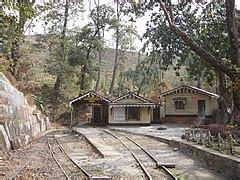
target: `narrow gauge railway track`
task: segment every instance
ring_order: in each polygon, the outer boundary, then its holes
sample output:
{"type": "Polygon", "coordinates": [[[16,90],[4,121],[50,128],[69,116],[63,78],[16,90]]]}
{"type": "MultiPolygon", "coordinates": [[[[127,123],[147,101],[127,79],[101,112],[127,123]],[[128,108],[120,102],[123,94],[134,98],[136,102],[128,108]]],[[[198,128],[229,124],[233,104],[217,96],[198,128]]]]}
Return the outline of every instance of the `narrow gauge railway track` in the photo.
{"type": "MultiPolygon", "coordinates": [[[[150,174],[146,167],[144,165],[138,157],[131,149],[127,144],[116,135],[109,131],[104,129],[100,129],[104,132],[105,132],[113,137],[119,141],[131,154],[137,162],[141,168],[147,179],[152,180],[153,178],[150,174]]],[[[126,139],[134,144],[139,148],[155,163],[156,167],[159,167],[159,161],[149,152],[145,149],[139,144],[135,141],[129,138],[130,137],[125,137],[126,139]]],[[[175,180],[177,179],[171,172],[168,168],[163,165],[161,165],[161,167],[170,178],[175,180]]],[[[123,136],[120,134],[119,134],[119,135],[123,136]]]]}
{"type": "Polygon", "coordinates": [[[50,151],[50,153],[54,160],[57,164],[66,178],[67,179],[69,180],[75,177],[87,179],[91,179],[92,176],[82,167],[75,162],[73,158],[69,155],[63,146],[58,139],[53,136],[52,137],[48,136],[47,143],[48,143],[48,147],[50,151]],[[56,144],[57,146],[57,147],[55,146],[56,144]]]}
{"type": "MultiPolygon", "coordinates": [[[[36,176],[39,175],[40,171],[43,169],[45,164],[49,161],[50,157],[47,155],[50,154],[50,149],[49,151],[47,140],[48,140],[47,135],[45,135],[43,139],[40,141],[46,141],[44,144],[44,146],[38,146],[34,148],[38,150],[33,151],[35,152],[30,156],[27,156],[29,157],[24,159],[27,159],[20,164],[23,164],[14,169],[13,168],[11,173],[7,175],[7,179],[21,179],[30,178],[35,179],[36,176]],[[33,176],[30,175],[30,177],[29,177],[29,173],[25,171],[29,171],[26,169],[29,169],[36,160],[36,158],[40,152],[46,151],[44,150],[47,149],[47,154],[45,162],[42,165],[36,174],[33,176]]],[[[34,143],[34,142],[35,141],[31,142],[34,143]]]]}
{"type": "MultiPolygon", "coordinates": [[[[8,179],[18,179],[20,175],[21,177],[22,173],[23,171],[24,173],[25,168],[26,168],[31,165],[31,164],[34,160],[34,157],[38,155],[37,154],[40,152],[38,151],[36,151],[31,157],[31,158],[24,162],[23,165],[15,169],[14,169],[12,174],[8,175],[8,179]]],[[[43,150],[41,149],[46,147],[44,147],[40,148],[39,149],[43,150]]]]}

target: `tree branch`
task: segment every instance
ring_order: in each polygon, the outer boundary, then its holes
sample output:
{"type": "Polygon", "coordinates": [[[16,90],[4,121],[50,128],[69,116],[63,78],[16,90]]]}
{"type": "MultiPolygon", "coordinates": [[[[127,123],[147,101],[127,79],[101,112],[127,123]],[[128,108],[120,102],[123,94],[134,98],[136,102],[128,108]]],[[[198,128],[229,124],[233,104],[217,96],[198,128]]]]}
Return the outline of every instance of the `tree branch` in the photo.
{"type": "Polygon", "coordinates": [[[231,69],[227,66],[225,65],[218,59],[213,55],[201,47],[191,38],[183,31],[178,27],[176,25],[172,19],[169,12],[166,7],[162,0],[158,0],[159,3],[161,8],[163,9],[164,13],[170,27],[182,40],[184,42],[189,46],[191,50],[195,52],[198,56],[212,67],[216,69],[218,72],[222,72],[228,76],[232,81],[235,81],[236,79],[236,73],[231,69]]]}

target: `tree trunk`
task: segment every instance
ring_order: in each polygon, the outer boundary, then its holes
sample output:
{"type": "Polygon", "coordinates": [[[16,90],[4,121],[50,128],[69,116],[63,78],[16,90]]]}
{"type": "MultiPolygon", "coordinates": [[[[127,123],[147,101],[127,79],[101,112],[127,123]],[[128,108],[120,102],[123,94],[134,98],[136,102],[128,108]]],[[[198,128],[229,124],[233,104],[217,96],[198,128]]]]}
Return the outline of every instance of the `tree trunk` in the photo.
{"type": "Polygon", "coordinates": [[[81,71],[80,84],[80,95],[85,88],[85,83],[86,69],[86,65],[84,65],[81,71]]]}
{"type": "Polygon", "coordinates": [[[116,76],[118,67],[118,47],[119,41],[117,37],[116,44],[115,55],[114,66],[113,71],[112,78],[109,91],[109,94],[111,94],[114,88],[116,76]]]}
{"type": "MultiPolygon", "coordinates": [[[[119,40],[120,36],[119,38],[119,27],[117,24],[116,31],[116,40],[115,53],[114,66],[113,71],[112,78],[109,91],[109,94],[111,94],[114,89],[115,81],[117,73],[118,65],[118,56],[119,40]]],[[[117,16],[118,22],[120,18],[119,7],[119,3],[117,0],[117,16]]]]}
{"type": "Polygon", "coordinates": [[[102,53],[100,49],[98,52],[98,53],[99,69],[98,67],[97,79],[95,89],[96,93],[98,90],[101,78],[101,69],[102,57],[102,53]]]}
{"type": "Polygon", "coordinates": [[[226,91],[225,84],[226,86],[224,74],[223,73],[219,73],[219,94],[220,96],[219,101],[219,105],[221,112],[221,114],[222,122],[226,123],[228,122],[227,111],[226,96],[226,91]]]}
{"type": "MultiPolygon", "coordinates": [[[[227,21],[229,39],[231,50],[231,60],[232,64],[236,66],[238,68],[240,68],[240,46],[238,46],[240,41],[237,40],[240,40],[240,30],[237,24],[238,22],[237,23],[235,4],[235,0],[231,0],[233,1],[225,1],[226,11],[226,23],[227,21]]],[[[233,80],[233,102],[234,106],[233,109],[234,117],[233,119],[240,124],[240,76],[238,73],[238,76],[234,82],[233,80]]]]}
{"type": "MultiPolygon", "coordinates": [[[[85,60],[85,64],[84,64],[82,69],[81,70],[80,85],[80,95],[84,89],[85,91],[85,79],[87,71],[88,70],[87,67],[90,56],[90,55],[92,51],[96,46],[95,44],[95,46],[92,44],[90,44],[89,49],[88,47],[87,52],[85,60]]],[[[100,33],[101,27],[97,27],[97,28],[93,36],[94,37],[95,37],[100,33]]]]}
{"type": "Polygon", "coordinates": [[[235,1],[236,0],[233,0],[229,1],[225,1],[226,9],[226,20],[228,28],[228,32],[230,45],[231,49],[231,61],[233,65],[239,66],[238,57],[238,30],[236,18],[235,1]]]}
{"type": "MultiPolygon", "coordinates": [[[[81,70],[80,85],[80,95],[84,89],[85,91],[85,78],[87,70],[87,66],[90,55],[91,52],[93,47],[92,46],[91,44],[87,51],[85,62],[85,64],[84,64],[82,69],[81,70]]],[[[95,38],[96,34],[96,32],[94,36],[95,38]]]]}
{"type": "MultiPolygon", "coordinates": [[[[95,89],[96,93],[97,92],[100,84],[101,78],[101,72],[102,58],[102,49],[100,48],[98,48],[98,58],[99,66],[97,74],[97,79],[95,89]]],[[[98,37],[100,37],[104,39],[104,28],[103,30],[103,34],[102,37],[100,31],[98,31],[98,37]]],[[[98,4],[99,6],[99,2],[98,0],[98,4]]],[[[99,25],[97,28],[99,29],[99,25]]],[[[98,18],[99,20],[99,17],[98,18]]]]}
{"type": "Polygon", "coordinates": [[[19,0],[18,1],[18,3],[20,7],[19,10],[19,21],[18,26],[16,32],[17,30],[17,36],[18,34],[19,38],[15,38],[12,43],[11,54],[11,58],[12,62],[10,68],[10,72],[16,79],[18,78],[17,71],[17,66],[20,56],[20,46],[22,42],[22,38],[24,29],[24,26],[27,20],[27,18],[25,16],[25,8],[22,7],[29,6],[31,7],[34,4],[32,3],[24,3],[19,0]]]}
{"type": "Polygon", "coordinates": [[[58,105],[60,93],[61,80],[61,76],[57,76],[54,86],[53,92],[52,103],[52,118],[54,123],[56,119],[57,109],[58,111],[58,105]]]}
{"type": "MultiPolygon", "coordinates": [[[[60,74],[58,74],[54,85],[54,90],[53,105],[52,109],[53,111],[53,121],[55,121],[56,120],[56,116],[58,108],[60,92],[61,85],[62,79],[62,75],[60,74]]],[[[63,29],[61,35],[61,40],[60,44],[62,61],[63,63],[65,60],[65,41],[67,25],[68,19],[68,15],[69,7],[68,0],[66,0],[65,6],[64,15],[63,29]]]]}

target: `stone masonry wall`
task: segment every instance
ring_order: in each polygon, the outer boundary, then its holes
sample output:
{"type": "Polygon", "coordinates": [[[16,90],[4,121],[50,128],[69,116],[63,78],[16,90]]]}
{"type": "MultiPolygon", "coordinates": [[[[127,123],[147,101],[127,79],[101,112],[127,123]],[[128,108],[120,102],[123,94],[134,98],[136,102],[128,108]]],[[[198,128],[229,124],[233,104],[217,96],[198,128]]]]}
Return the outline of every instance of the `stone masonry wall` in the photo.
{"type": "Polygon", "coordinates": [[[0,72],[0,152],[6,151],[10,149],[17,149],[25,145],[31,141],[36,135],[50,128],[49,119],[41,114],[37,109],[36,106],[30,106],[27,101],[22,92],[18,91],[15,87],[11,85],[10,81],[5,77],[3,73],[0,72]]]}

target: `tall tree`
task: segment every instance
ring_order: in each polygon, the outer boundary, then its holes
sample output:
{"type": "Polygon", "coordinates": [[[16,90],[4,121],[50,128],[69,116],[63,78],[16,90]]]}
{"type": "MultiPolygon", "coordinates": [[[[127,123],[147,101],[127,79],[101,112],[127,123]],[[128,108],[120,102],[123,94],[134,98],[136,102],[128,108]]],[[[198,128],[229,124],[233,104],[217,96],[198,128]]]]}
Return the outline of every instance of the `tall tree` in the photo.
{"type": "MultiPolygon", "coordinates": [[[[69,12],[69,4],[68,0],[66,0],[65,3],[64,8],[63,25],[63,26],[60,39],[60,47],[62,62],[65,62],[66,53],[65,46],[65,41],[67,28],[69,12]]],[[[54,99],[53,106],[52,111],[53,109],[53,121],[55,121],[55,112],[58,108],[59,98],[60,92],[60,88],[63,74],[58,74],[56,78],[56,81],[54,85],[54,94],[55,98],[54,99]]]]}
{"type": "Polygon", "coordinates": [[[13,2],[5,1],[3,3],[4,10],[2,9],[3,15],[2,13],[3,21],[3,43],[4,41],[3,48],[4,46],[3,51],[5,56],[8,60],[10,62],[9,65],[9,70],[13,76],[17,78],[17,74],[16,73],[17,69],[18,61],[20,57],[20,47],[22,43],[24,40],[24,33],[23,35],[25,25],[28,20],[34,17],[35,13],[33,6],[35,4],[35,0],[30,1],[30,0],[23,1],[19,0],[13,2]]]}
{"type": "Polygon", "coordinates": [[[66,31],[69,31],[68,25],[70,18],[78,16],[77,13],[82,11],[81,3],[76,3],[78,4],[73,3],[67,0],[63,2],[53,3],[47,3],[43,5],[38,6],[38,10],[44,12],[44,16],[40,17],[43,19],[45,26],[45,31],[46,35],[42,35],[43,39],[48,46],[49,50],[48,63],[46,68],[49,73],[55,77],[55,81],[53,87],[52,109],[53,121],[57,113],[58,108],[61,97],[60,98],[61,87],[65,78],[70,74],[71,68],[69,65],[66,57],[68,53],[69,49],[68,45],[70,41],[66,31]]]}
{"type": "Polygon", "coordinates": [[[114,38],[115,40],[115,49],[114,64],[109,91],[109,93],[110,95],[113,91],[115,86],[115,82],[117,78],[118,72],[117,72],[119,67],[121,56],[125,54],[123,53],[127,50],[132,50],[133,48],[131,46],[135,37],[138,37],[135,26],[131,23],[129,24],[130,21],[126,22],[123,20],[125,15],[125,8],[124,3],[120,2],[122,1],[117,0],[116,3],[116,22],[113,26],[113,27],[115,30],[114,38]]]}
{"type": "MultiPolygon", "coordinates": [[[[226,90],[223,73],[219,73],[206,63],[202,61],[200,57],[196,53],[192,52],[180,38],[172,32],[167,23],[164,16],[160,16],[157,14],[152,14],[151,20],[149,21],[147,30],[144,37],[148,39],[148,43],[150,43],[157,48],[158,53],[162,55],[163,61],[163,65],[167,67],[174,65],[176,70],[183,66],[185,66],[190,78],[191,78],[197,81],[197,85],[200,89],[202,84],[208,84],[212,86],[219,77],[219,86],[218,91],[221,95],[221,101],[220,105],[223,105],[228,98],[226,98],[226,90]]],[[[215,56],[226,64],[229,63],[230,54],[229,54],[230,46],[228,42],[227,27],[225,20],[226,13],[225,6],[211,3],[204,7],[196,5],[193,7],[191,3],[174,5],[174,15],[176,24],[182,29],[196,42],[201,45],[201,47],[205,48],[215,56]]],[[[222,108],[225,113],[227,107],[225,104],[222,108]]]]}
{"type": "MultiPolygon", "coordinates": [[[[207,49],[201,46],[201,43],[196,42],[187,32],[186,34],[186,29],[181,28],[176,22],[175,16],[176,12],[172,10],[174,6],[170,1],[164,2],[161,0],[157,0],[155,5],[159,5],[160,12],[163,12],[169,27],[174,34],[178,37],[194,52],[200,57],[201,61],[207,63],[210,67],[214,68],[217,72],[222,73],[229,77],[233,84],[233,87],[239,83],[239,62],[237,57],[239,57],[236,50],[237,40],[236,36],[237,28],[236,24],[235,1],[225,1],[225,5],[227,10],[226,13],[226,22],[228,25],[228,30],[229,30],[228,34],[231,40],[230,41],[231,47],[233,47],[231,58],[231,64],[225,64],[223,60],[220,59],[207,49]]],[[[239,118],[240,109],[239,92],[233,89],[232,95],[233,93],[234,111],[234,117],[239,118]]],[[[151,1],[150,5],[152,8],[153,3],[151,1]]]]}
{"type": "Polygon", "coordinates": [[[116,39],[115,50],[114,65],[113,71],[112,78],[109,91],[109,94],[111,94],[114,88],[115,81],[117,72],[118,64],[118,57],[119,51],[118,53],[119,49],[118,51],[119,47],[119,26],[120,16],[120,12],[121,8],[119,8],[120,4],[119,5],[119,0],[117,0],[116,7],[117,5],[116,14],[117,19],[116,32],[116,39]]]}
{"type": "MultiPolygon", "coordinates": [[[[92,22],[91,22],[84,27],[86,31],[85,32],[85,33],[89,33],[89,37],[84,38],[80,36],[79,35],[83,33],[83,31],[78,35],[79,42],[85,43],[86,49],[85,62],[89,62],[94,51],[95,50],[97,50],[99,54],[98,60],[99,62],[99,66],[101,66],[101,55],[104,45],[104,38],[103,34],[106,29],[110,28],[110,27],[113,23],[115,21],[113,17],[114,10],[109,6],[104,5],[100,5],[95,7],[95,8],[91,10],[90,15],[92,22]]],[[[88,64],[86,63],[87,64],[83,64],[81,71],[80,80],[80,93],[86,89],[85,87],[86,79],[86,74],[88,70],[88,64]]],[[[96,87],[100,86],[99,85],[100,77],[99,72],[100,74],[100,69],[98,69],[98,80],[96,87]]]]}

